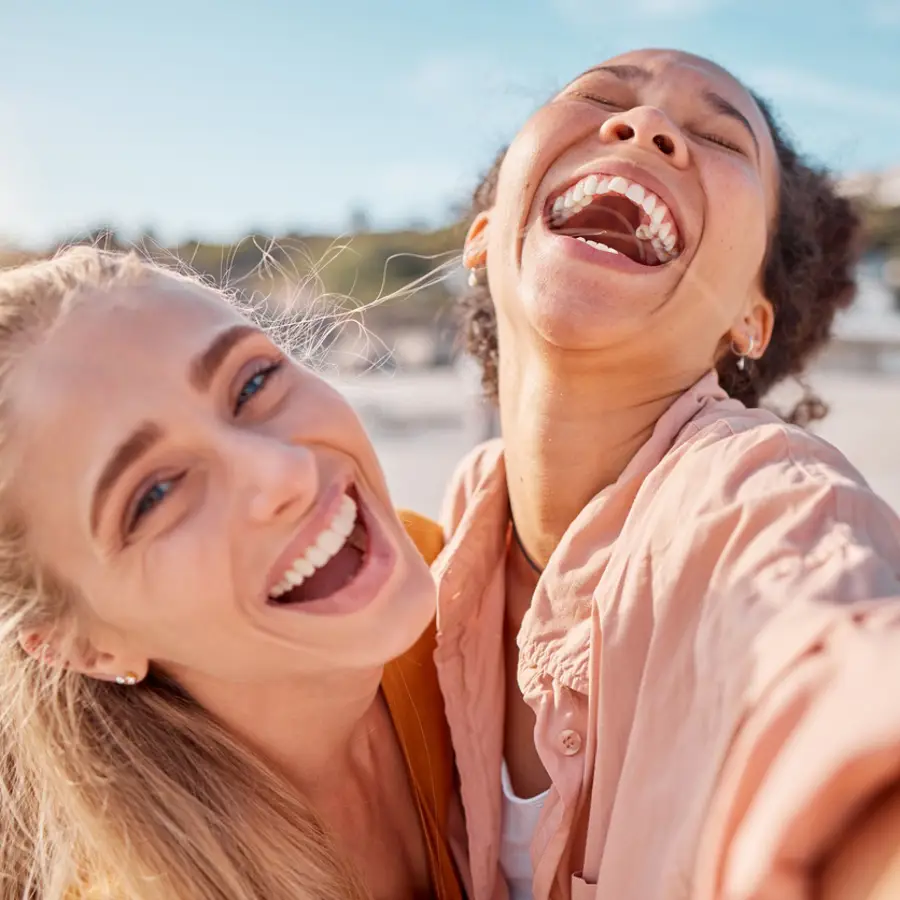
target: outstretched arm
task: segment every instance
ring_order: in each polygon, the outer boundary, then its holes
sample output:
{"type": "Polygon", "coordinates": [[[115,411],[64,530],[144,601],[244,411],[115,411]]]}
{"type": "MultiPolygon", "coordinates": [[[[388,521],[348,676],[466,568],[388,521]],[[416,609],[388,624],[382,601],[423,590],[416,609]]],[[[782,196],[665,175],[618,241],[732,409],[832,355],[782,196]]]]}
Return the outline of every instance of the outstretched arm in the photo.
{"type": "Polygon", "coordinates": [[[820,893],[822,900],[895,900],[900,897],[900,787],[896,787],[862,815],[838,846],[821,872],[820,893]]]}

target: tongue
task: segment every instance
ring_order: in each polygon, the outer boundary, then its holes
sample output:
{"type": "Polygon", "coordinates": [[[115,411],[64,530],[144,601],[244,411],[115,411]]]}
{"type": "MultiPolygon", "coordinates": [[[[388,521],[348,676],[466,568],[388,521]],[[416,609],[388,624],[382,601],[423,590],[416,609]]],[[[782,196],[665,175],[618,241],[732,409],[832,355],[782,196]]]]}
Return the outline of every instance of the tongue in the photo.
{"type": "Polygon", "coordinates": [[[654,265],[659,263],[649,244],[637,238],[635,232],[642,221],[642,213],[626,198],[613,195],[608,195],[596,199],[589,205],[570,217],[558,228],[554,229],[560,233],[602,243],[635,261],[647,265],[654,265]]]}
{"type": "Polygon", "coordinates": [[[348,543],[324,566],[316,571],[306,579],[301,587],[303,598],[307,600],[318,599],[332,595],[348,584],[361,568],[364,553],[348,543]]]}

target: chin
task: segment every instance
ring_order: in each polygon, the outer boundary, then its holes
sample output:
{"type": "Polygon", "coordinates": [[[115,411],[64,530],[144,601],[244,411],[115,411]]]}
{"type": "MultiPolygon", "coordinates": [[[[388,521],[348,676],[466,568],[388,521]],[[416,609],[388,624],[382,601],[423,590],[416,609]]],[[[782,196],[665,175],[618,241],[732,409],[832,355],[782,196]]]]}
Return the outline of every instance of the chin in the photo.
{"type": "Polygon", "coordinates": [[[519,297],[526,318],[533,329],[548,344],[561,350],[581,351],[601,348],[639,332],[673,292],[675,286],[667,282],[658,285],[638,284],[616,273],[598,273],[560,261],[543,260],[532,267],[525,265],[521,274],[519,297]]]}
{"type": "Polygon", "coordinates": [[[435,617],[437,601],[437,587],[429,568],[415,550],[415,558],[405,566],[405,576],[391,597],[389,605],[379,622],[385,626],[386,642],[395,647],[390,659],[404,652],[415,643],[435,617]]]}
{"type": "Polygon", "coordinates": [[[383,665],[402,655],[416,643],[435,616],[437,589],[430,572],[419,557],[413,565],[403,564],[384,595],[368,607],[344,621],[347,632],[342,655],[351,647],[356,647],[348,660],[350,664],[364,667],[383,665]]]}

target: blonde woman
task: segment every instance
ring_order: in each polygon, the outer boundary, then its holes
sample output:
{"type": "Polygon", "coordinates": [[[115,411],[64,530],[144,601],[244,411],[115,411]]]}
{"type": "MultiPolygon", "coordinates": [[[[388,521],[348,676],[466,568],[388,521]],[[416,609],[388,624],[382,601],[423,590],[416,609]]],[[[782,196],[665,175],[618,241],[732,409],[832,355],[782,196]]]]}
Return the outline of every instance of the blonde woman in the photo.
{"type": "MultiPolygon", "coordinates": [[[[289,359],[217,292],[130,256],[73,248],[55,259],[0,273],[0,390],[2,397],[0,540],[0,732],[4,765],[0,806],[2,898],[116,897],[137,900],[460,897],[444,834],[452,774],[430,658],[434,589],[425,563],[394,513],[373,449],[352,410],[323,381],[289,359]]],[[[411,520],[423,552],[430,556],[428,524],[411,520]]]]}

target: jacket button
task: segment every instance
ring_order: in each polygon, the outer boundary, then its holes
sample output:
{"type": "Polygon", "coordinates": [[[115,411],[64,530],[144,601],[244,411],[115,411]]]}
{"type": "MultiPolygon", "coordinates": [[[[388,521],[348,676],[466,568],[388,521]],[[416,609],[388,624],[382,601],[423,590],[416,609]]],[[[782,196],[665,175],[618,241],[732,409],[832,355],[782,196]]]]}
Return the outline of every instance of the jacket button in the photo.
{"type": "Polygon", "coordinates": [[[559,733],[559,744],[562,753],[567,756],[573,756],[579,753],[582,747],[582,738],[575,730],[566,729],[559,733]]]}

